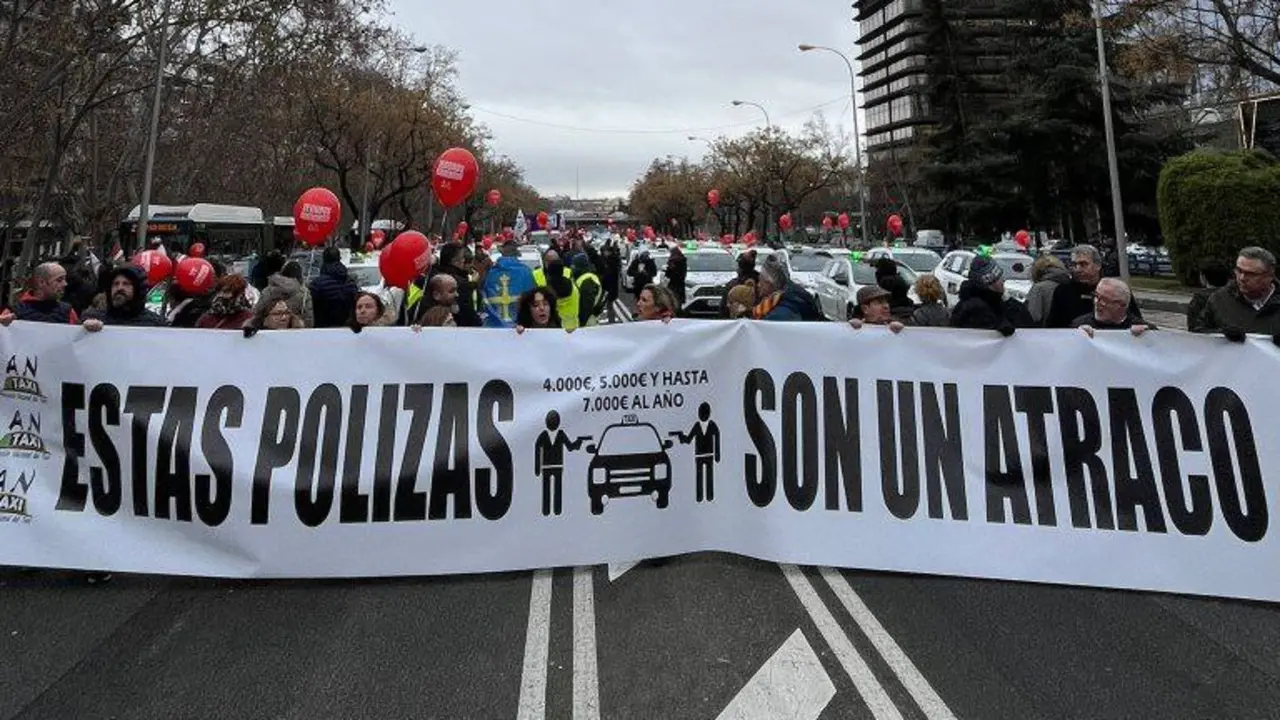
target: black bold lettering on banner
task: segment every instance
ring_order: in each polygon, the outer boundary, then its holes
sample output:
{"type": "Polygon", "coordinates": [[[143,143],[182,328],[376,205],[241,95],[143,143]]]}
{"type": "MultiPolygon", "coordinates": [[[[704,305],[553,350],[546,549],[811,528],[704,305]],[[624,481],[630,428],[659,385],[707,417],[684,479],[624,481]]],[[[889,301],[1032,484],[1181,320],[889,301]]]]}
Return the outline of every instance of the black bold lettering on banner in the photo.
{"type": "Polygon", "coordinates": [[[1037,522],[1042,526],[1056,526],[1056,511],[1050,459],[1047,438],[1047,416],[1053,413],[1053,394],[1050,387],[1019,387],[1014,388],[1015,409],[1026,416],[1029,435],[1033,485],[1035,498],[1037,522]]]}
{"type": "Polygon", "coordinates": [[[860,445],[860,432],[858,380],[850,378],[844,379],[843,403],[837,377],[825,377],[824,382],[824,415],[823,419],[824,435],[826,510],[840,510],[840,492],[843,485],[846,510],[860,513],[863,509],[860,445]]]}
{"type": "Polygon", "coordinates": [[[300,521],[308,527],[317,527],[325,521],[331,511],[336,491],[336,478],[342,421],[342,400],[340,390],[333,384],[322,384],[311,393],[306,406],[301,428],[294,488],[295,511],[300,521]]]}
{"type": "Polygon", "coordinates": [[[1178,444],[1175,440],[1173,423],[1176,416],[1179,430],[1178,437],[1182,450],[1188,452],[1203,452],[1200,428],[1193,403],[1181,389],[1176,387],[1164,387],[1155,394],[1152,407],[1154,439],[1169,516],[1177,530],[1184,535],[1206,535],[1213,522],[1212,498],[1207,475],[1187,475],[1190,499],[1184,491],[1178,444]]]}
{"type": "Polygon", "coordinates": [[[745,480],[749,497],[757,507],[767,507],[775,496],[777,484],[777,448],[773,435],[761,415],[761,410],[771,412],[776,411],[776,385],[771,375],[765,370],[756,368],[750,371],[744,381],[744,420],[748,434],[760,456],[746,453],[744,459],[745,480]]]}
{"type": "Polygon", "coordinates": [[[296,446],[301,402],[299,391],[291,387],[271,387],[267,393],[257,457],[254,468],[251,501],[251,523],[256,525],[268,523],[271,481],[274,470],[286,466],[292,460],[296,446]]]}
{"type": "Polygon", "coordinates": [[[1009,504],[1013,522],[1020,525],[1031,525],[1030,507],[1019,446],[1010,387],[989,385],[984,387],[984,435],[987,520],[992,523],[1006,523],[1005,502],[1009,504]]]}
{"type": "Polygon", "coordinates": [[[1257,542],[1265,536],[1269,522],[1267,502],[1250,418],[1242,400],[1231,389],[1219,387],[1210,391],[1205,401],[1205,414],[1211,463],[1225,520],[1234,534],[1246,542],[1257,542]],[[1236,483],[1235,468],[1237,461],[1240,469],[1240,482],[1236,483]],[[1230,445],[1226,426],[1228,421],[1231,427],[1230,445]],[[1235,450],[1234,459],[1231,452],[1232,445],[1235,450]]]}
{"type": "Polygon", "coordinates": [[[1073,527],[1085,529],[1094,527],[1111,530],[1115,528],[1111,500],[1111,492],[1105,466],[1099,455],[1102,443],[1100,419],[1095,400],[1087,390],[1070,387],[1059,387],[1056,393],[1061,441],[1063,448],[1063,460],[1073,527]],[[1091,487],[1086,485],[1084,474],[1087,468],[1091,479],[1091,487]],[[1089,499],[1091,494],[1093,502],[1093,513],[1090,512],[1089,499]]]}
{"type": "MultiPolygon", "coordinates": [[[[378,439],[375,458],[375,470],[372,497],[372,521],[376,523],[389,522],[391,517],[392,480],[398,420],[400,385],[388,384],[383,386],[378,429],[378,439]]],[[[434,386],[426,385],[428,389],[434,386]]]]}
{"type": "Polygon", "coordinates": [[[404,409],[411,413],[408,437],[395,491],[394,520],[398,522],[424,520],[427,516],[427,491],[418,491],[415,486],[419,476],[422,456],[430,424],[434,394],[434,385],[415,384],[405,387],[404,409]]]}
{"type": "Polygon", "coordinates": [[[949,510],[953,520],[968,520],[967,503],[957,385],[953,383],[943,384],[943,391],[945,406],[945,424],[938,400],[935,383],[921,383],[921,391],[928,512],[931,518],[940,519],[944,517],[942,502],[942,487],[945,483],[949,510]]]}
{"type": "Polygon", "coordinates": [[[132,428],[131,441],[132,454],[131,471],[131,482],[134,512],[137,517],[145,517],[149,516],[148,501],[148,491],[150,486],[147,460],[149,455],[148,448],[149,428],[152,416],[162,411],[165,405],[166,387],[141,386],[128,388],[124,411],[132,416],[131,423],[132,428]]]}
{"type": "Polygon", "coordinates": [[[86,507],[89,490],[88,486],[80,481],[80,459],[85,455],[85,436],[76,430],[76,413],[85,408],[85,389],[83,384],[63,383],[61,394],[61,410],[64,457],[58,501],[54,507],[60,511],[83,512],[86,507]]]}
{"type": "Polygon", "coordinates": [[[100,515],[113,516],[120,510],[123,498],[123,480],[121,463],[118,451],[105,426],[121,427],[121,396],[115,385],[103,383],[95,386],[88,396],[88,421],[89,439],[102,466],[89,466],[90,487],[95,505],[100,515]]]}
{"type": "Polygon", "coordinates": [[[464,383],[449,383],[444,385],[441,413],[441,422],[438,430],[436,452],[431,482],[429,518],[433,520],[444,519],[448,514],[448,499],[452,495],[454,518],[468,520],[471,516],[471,477],[469,457],[469,397],[468,386],[464,383]]]}
{"type": "Polygon", "coordinates": [[[481,389],[477,417],[477,436],[481,448],[494,468],[477,468],[475,472],[476,490],[476,508],[482,517],[488,520],[497,520],[505,516],[512,504],[514,483],[514,472],[510,449],[497,424],[511,422],[514,418],[514,393],[509,384],[500,380],[491,380],[481,389]]]}
{"type": "Polygon", "coordinates": [[[361,492],[359,486],[365,436],[369,385],[355,385],[352,389],[347,425],[347,437],[345,446],[339,517],[340,524],[369,523],[369,495],[361,492]]]}
{"type": "Polygon", "coordinates": [[[1142,420],[1135,390],[1128,388],[1110,388],[1108,394],[1117,525],[1120,530],[1137,531],[1137,508],[1142,507],[1145,528],[1149,532],[1166,533],[1167,529],[1155,480],[1155,474],[1142,425],[1142,420]]]}
{"type": "Polygon", "coordinates": [[[201,431],[201,445],[206,463],[210,466],[211,475],[202,473],[195,475],[195,491],[194,496],[196,512],[202,522],[211,527],[220,526],[228,517],[232,503],[234,480],[234,458],[221,428],[238,428],[242,426],[244,411],[244,394],[237,386],[226,385],[216,389],[207,403],[201,431]]]}
{"type": "Polygon", "coordinates": [[[915,411],[914,388],[913,383],[901,382],[897,384],[898,394],[896,412],[894,398],[894,382],[881,380],[877,382],[877,393],[882,479],[882,494],[886,507],[896,518],[907,519],[913,517],[919,506],[920,495],[918,454],[919,450],[915,411]],[[902,474],[900,485],[898,471],[900,457],[902,474]],[[902,437],[898,440],[899,430],[902,437]]]}
{"type": "Polygon", "coordinates": [[[816,390],[811,379],[803,373],[790,374],[784,383],[782,403],[782,434],[783,440],[782,481],[785,497],[795,510],[805,511],[812,507],[817,495],[819,466],[818,445],[819,436],[816,390]],[[797,450],[802,456],[797,459],[797,450]]]}
{"type": "Polygon", "coordinates": [[[161,426],[156,463],[156,479],[154,497],[154,515],[160,520],[173,518],[183,522],[191,522],[193,517],[192,500],[192,482],[190,464],[190,445],[194,430],[196,406],[198,393],[196,387],[174,387],[170,394],[170,400],[161,426]]]}

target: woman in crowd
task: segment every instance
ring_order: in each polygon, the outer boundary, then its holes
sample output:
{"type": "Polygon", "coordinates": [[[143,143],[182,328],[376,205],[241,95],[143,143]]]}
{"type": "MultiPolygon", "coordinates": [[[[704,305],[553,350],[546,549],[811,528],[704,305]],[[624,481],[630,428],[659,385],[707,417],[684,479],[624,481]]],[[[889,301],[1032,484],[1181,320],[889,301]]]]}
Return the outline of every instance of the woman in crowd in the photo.
{"type": "Polygon", "coordinates": [[[1036,259],[1032,265],[1031,276],[1033,284],[1026,297],[1024,304],[1036,326],[1042,326],[1049,315],[1052,299],[1058,286],[1071,280],[1071,275],[1057,256],[1045,255],[1036,259]]]}
{"type": "Polygon", "coordinates": [[[386,306],[382,299],[377,294],[368,292],[359,292],[355,297],[351,316],[347,325],[354,331],[358,332],[366,327],[387,326],[393,324],[395,317],[389,314],[386,306]]]}
{"type": "Polygon", "coordinates": [[[650,283],[642,288],[637,299],[636,312],[636,321],[642,321],[661,320],[668,323],[675,316],[677,309],[676,298],[668,288],[650,283]]]}
{"type": "Polygon", "coordinates": [[[453,314],[448,307],[441,306],[433,306],[424,313],[422,319],[424,327],[445,327],[450,328],[457,327],[457,323],[453,314]]]}
{"type": "Polygon", "coordinates": [[[274,330],[305,329],[307,325],[290,306],[286,292],[277,287],[269,287],[263,293],[255,309],[253,318],[244,327],[245,337],[251,337],[260,330],[274,330]]]}
{"type": "Polygon", "coordinates": [[[517,321],[516,330],[518,334],[522,333],[527,329],[558,329],[562,327],[561,321],[556,306],[557,299],[554,293],[548,287],[542,286],[531,289],[520,296],[517,307],[517,321]]]}
{"type": "Polygon", "coordinates": [[[727,314],[730,319],[746,318],[750,320],[755,303],[755,282],[748,279],[744,284],[737,285],[728,292],[726,302],[727,314]]]}
{"type": "MultiPolygon", "coordinates": [[[[288,261],[277,274],[270,276],[268,283],[267,290],[274,290],[283,294],[290,307],[292,313],[304,322],[304,326],[309,328],[314,326],[313,309],[309,291],[304,285],[301,265],[295,261],[288,261]]],[[[255,309],[255,315],[261,311],[267,294],[265,290],[255,309]]]]}
{"type": "Polygon", "coordinates": [[[917,327],[949,327],[949,311],[945,303],[945,294],[941,284],[933,274],[925,273],[917,277],[914,288],[921,303],[912,313],[910,324],[917,327]]]}
{"type": "Polygon", "coordinates": [[[228,275],[219,279],[215,285],[210,308],[196,322],[196,328],[209,329],[236,330],[243,328],[254,316],[246,291],[249,284],[242,275],[228,275]]]}

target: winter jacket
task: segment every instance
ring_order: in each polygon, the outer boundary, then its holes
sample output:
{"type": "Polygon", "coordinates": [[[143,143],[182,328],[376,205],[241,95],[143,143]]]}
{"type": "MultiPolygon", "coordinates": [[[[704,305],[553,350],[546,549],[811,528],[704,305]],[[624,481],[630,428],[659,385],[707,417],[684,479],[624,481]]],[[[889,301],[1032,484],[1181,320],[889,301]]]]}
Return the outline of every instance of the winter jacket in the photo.
{"type": "Polygon", "coordinates": [[[1025,307],[1035,323],[1042,326],[1050,314],[1054,292],[1061,285],[1071,281],[1071,274],[1063,268],[1050,267],[1045,270],[1041,280],[1033,284],[1024,302],[1025,307]]]}
{"type": "Polygon", "coordinates": [[[313,308],[314,328],[331,328],[344,326],[350,317],[356,296],[360,289],[354,280],[350,277],[347,267],[340,262],[322,264],[318,275],[310,282],[310,295],[313,308]]]}
{"type": "Polygon", "coordinates": [[[79,319],[75,310],[69,303],[54,299],[42,300],[29,293],[23,295],[13,307],[13,312],[16,319],[31,322],[62,324],[79,324],[79,319]]]}
{"type": "Polygon", "coordinates": [[[1203,326],[1203,315],[1209,299],[1218,288],[1202,288],[1193,292],[1186,309],[1187,331],[1194,333],[1201,333],[1206,332],[1203,326]]]}
{"type": "Polygon", "coordinates": [[[1280,333],[1280,283],[1273,283],[1273,293],[1266,303],[1259,309],[1255,309],[1252,303],[1241,295],[1236,283],[1233,279],[1228,285],[1215,291],[1209,298],[1199,318],[1202,333],[1213,333],[1238,329],[1244,333],[1274,335],[1280,333]]]}
{"type": "Polygon", "coordinates": [[[131,266],[122,266],[111,271],[110,278],[113,283],[116,277],[126,277],[134,287],[134,295],[125,307],[118,308],[111,304],[110,296],[107,297],[107,307],[103,310],[91,310],[86,312],[85,319],[93,319],[101,321],[104,325],[144,327],[165,327],[166,323],[163,317],[145,308],[146,294],[145,274],[141,269],[131,266]]]}
{"type": "Polygon", "coordinates": [[[674,255],[669,258],[664,273],[666,284],[676,298],[679,307],[683,307],[686,295],[687,265],[687,259],[682,255],[678,256],[674,255]]]}
{"type": "Polygon", "coordinates": [[[911,316],[909,324],[918,327],[947,327],[950,323],[950,314],[946,306],[938,302],[929,302],[921,305],[915,309],[911,316]]]}
{"type": "Polygon", "coordinates": [[[775,304],[763,314],[762,319],[769,321],[821,321],[825,319],[815,298],[799,284],[792,283],[784,290],[773,298],[766,299],[765,304],[775,300],[775,304]]]}
{"type": "Polygon", "coordinates": [[[638,297],[643,288],[652,283],[657,273],[656,262],[651,258],[643,258],[637,257],[631,264],[628,271],[629,276],[633,278],[633,293],[638,297]]]}
{"type": "Polygon", "coordinates": [[[909,298],[910,287],[906,280],[897,274],[881,276],[877,280],[877,284],[883,289],[891,293],[889,300],[891,313],[894,320],[906,324],[911,322],[917,305],[909,298]]]}
{"type": "MultiPolygon", "coordinates": [[[[314,313],[310,292],[297,281],[284,275],[276,274],[269,277],[267,289],[275,288],[282,294],[291,311],[302,320],[308,328],[314,327],[314,313]]],[[[261,306],[264,301],[266,292],[257,305],[261,306]]]]}
{"type": "Polygon", "coordinates": [[[458,327],[481,327],[483,323],[476,307],[476,287],[467,273],[455,267],[448,267],[441,271],[454,278],[457,284],[458,292],[457,306],[458,310],[453,316],[458,327]]]}
{"type": "MultiPolygon", "coordinates": [[[[1054,328],[1069,328],[1075,319],[1092,313],[1094,309],[1094,294],[1097,286],[1088,286],[1073,280],[1061,284],[1054,290],[1048,315],[1043,327],[1054,328]]],[[[1141,320],[1142,315],[1135,295],[1130,302],[1129,314],[1141,320]]]]}
{"type": "Polygon", "coordinates": [[[197,297],[183,299],[171,309],[167,316],[169,326],[179,328],[195,328],[200,318],[211,308],[212,300],[211,294],[197,297]]]}
{"type": "Polygon", "coordinates": [[[960,289],[960,300],[952,311],[950,325],[956,328],[997,330],[1004,334],[1011,334],[1014,329],[1032,327],[1034,323],[1022,303],[1012,299],[1004,299],[1002,294],[986,288],[974,286],[971,282],[965,280],[960,289]]]}

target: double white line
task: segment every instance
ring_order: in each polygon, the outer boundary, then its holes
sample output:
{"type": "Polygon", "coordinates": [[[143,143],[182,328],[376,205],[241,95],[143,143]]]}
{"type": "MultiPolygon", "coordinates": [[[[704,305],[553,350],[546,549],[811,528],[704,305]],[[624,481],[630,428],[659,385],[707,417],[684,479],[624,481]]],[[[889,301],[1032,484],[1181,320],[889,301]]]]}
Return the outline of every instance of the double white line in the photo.
{"type": "MultiPolygon", "coordinates": [[[[793,565],[783,564],[781,568],[786,579],[830,648],[877,720],[901,720],[901,713],[860,653],[846,634],[801,569],[793,565]]],[[[953,713],[839,572],[825,566],[820,573],[840,602],[929,720],[956,720],[953,713]]]]}
{"type": "MultiPolygon", "coordinates": [[[[533,579],[530,600],[530,615],[527,630],[517,720],[542,720],[546,717],[548,665],[550,636],[552,589],[552,569],[535,571],[533,579]]],[[[592,567],[577,567],[573,575],[573,720],[600,720],[600,710],[592,567]]]]}

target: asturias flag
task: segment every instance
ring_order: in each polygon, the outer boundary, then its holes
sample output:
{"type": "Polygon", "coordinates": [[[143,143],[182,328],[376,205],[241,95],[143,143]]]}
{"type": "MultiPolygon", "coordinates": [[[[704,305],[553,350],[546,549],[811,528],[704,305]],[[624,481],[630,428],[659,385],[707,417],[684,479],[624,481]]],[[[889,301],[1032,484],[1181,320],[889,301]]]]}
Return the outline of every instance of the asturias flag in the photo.
{"type": "Polygon", "coordinates": [[[532,271],[517,258],[504,256],[488,271],[481,292],[485,327],[498,328],[514,328],[516,324],[519,296],[535,286],[532,271]]]}

